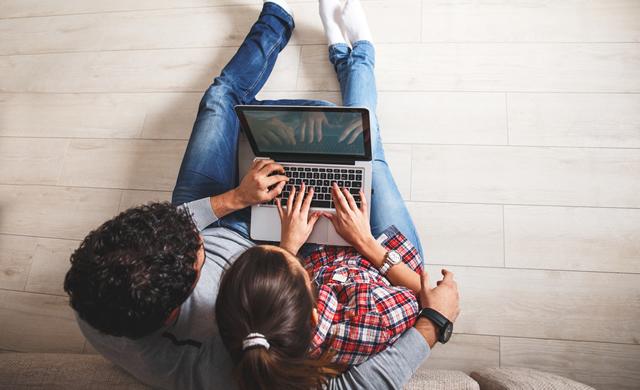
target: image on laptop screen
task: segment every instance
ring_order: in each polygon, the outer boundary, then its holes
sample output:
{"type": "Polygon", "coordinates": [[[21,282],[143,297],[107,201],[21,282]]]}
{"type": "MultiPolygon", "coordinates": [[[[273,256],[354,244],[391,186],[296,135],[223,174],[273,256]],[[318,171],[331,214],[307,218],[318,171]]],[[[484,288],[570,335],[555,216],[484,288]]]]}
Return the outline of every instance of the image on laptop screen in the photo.
{"type": "Polygon", "coordinates": [[[268,110],[260,109],[255,111],[244,107],[243,114],[252,137],[258,150],[263,153],[340,155],[365,156],[365,143],[363,127],[363,113],[359,111],[306,110],[300,111],[281,109],[268,110]]]}

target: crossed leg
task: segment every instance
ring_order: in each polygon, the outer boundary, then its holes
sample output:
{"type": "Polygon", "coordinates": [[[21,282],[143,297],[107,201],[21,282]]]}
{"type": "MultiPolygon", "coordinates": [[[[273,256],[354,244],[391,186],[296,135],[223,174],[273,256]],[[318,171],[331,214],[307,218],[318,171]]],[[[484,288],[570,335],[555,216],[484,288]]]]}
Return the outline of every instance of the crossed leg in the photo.
{"type": "MultiPolygon", "coordinates": [[[[294,28],[294,22],[290,14],[279,6],[271,2],[266,2],[260,15],[236,53],[205,93],[200,103],[198,112],[182,163],[172,197],[173,204],[179,204],[223,193],[230,190],[238,185],[238,167],[237,160],[239,129],[239,123],[234,110],[235,105],[255,102],[255,96],[266,82],[273,69],[279,53],[287,44],[294,28]]],[[[229,215],[216,222],[219,226],[229,227],[248,237],[248,227],[249,211],[245,209],[229,215]]]]}
{"type": "MultiPolygon", "coordinates": [[[[268,1],[264,6],[261,14],[236,53],[205,93],[200,103],[198,112],[182,163],[172,197],[173,204],[179,204],[223,193],[236,187],[239,181],[238,172],[238,151],[239,123],[233,106],[241,104],[286,105],[333,105],[329,102],[314,100],[271,100],[259,101],[254,98],[266,82],[272,71],[279,53],[288,43],[294,27],[294,22],[290,14],[278,5],[268,1]]],[[[229,228],[249,238],[249,208],[231,214],[219,220],[214,224],[229,228]]]]}

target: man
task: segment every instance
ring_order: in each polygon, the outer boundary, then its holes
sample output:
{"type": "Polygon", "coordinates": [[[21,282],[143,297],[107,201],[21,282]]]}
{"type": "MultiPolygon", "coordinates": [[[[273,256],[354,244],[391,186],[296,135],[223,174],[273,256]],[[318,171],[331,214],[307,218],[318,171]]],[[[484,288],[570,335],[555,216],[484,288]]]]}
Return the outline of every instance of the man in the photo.
{"type": "MultiPolygon", "coordinates": [[[[192,389],[233,388],[230,359],[215,328],[214,307],[221,274],[235,256],[253,245],[248,234],[248,206],[274,199],[279,194],[287,180],[280,166],[272,161],[256,161],[238,186],[237,150],[239,125],[233,109],[236,104],[265,104],[316,105],[330,103],[315,101],[256,101],[255,97],[272,70],[278,54],[286,45],[294,27],[293,19],[284,0],[265,1],[262,13],[238,51],[207,91],[202,99],[173,195],[173,205],[157,203],[128,210],[91,232],[71,258],[72,266],[65,279],[65,289],[76,312],[81,330],[95,349],[142,381],[156,387],[172,389],[192,389]]],[[[419,319],[414,329],[407,331],[394,346],[330,382],[327,387],[337,389],[376,388],[401,388],[428,355],[438,336],[438,329],[428,319],[419,319]]],[[[435,309],[453,321],[458,313],[457,288],[450,272],[434,290],[424,280],[420,298],[422,306],[435,309]]],[[[394,183],[391,196],[397,196],[394,183]]]]}

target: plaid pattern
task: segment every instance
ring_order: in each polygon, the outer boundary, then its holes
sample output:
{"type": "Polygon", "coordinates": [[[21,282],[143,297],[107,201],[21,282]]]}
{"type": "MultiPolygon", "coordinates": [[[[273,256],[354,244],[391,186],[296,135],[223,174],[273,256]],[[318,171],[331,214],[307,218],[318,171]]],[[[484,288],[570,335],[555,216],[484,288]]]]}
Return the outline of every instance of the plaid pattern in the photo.
{"type": "MultiPolygon", "coordinates": [[[[305,258],[304,262],[318,288],[318,298],[317,307],[319,319],[309,352],[311,357],[318,357],[326,350],[336,351],[334,362],[351,365],[360,363],[394,343],[404,331],[413,326],[419,311],[419,306],[415,294],[407,288],[392,286],[371,263],[351,247],[320,246],[305,258]]],[[[387,249],[396,251],[401,255],[403,262],[416,272],[422,272],[422,260],[417,251],[401,232],[391,225],[378,240],[387,249]]]]}

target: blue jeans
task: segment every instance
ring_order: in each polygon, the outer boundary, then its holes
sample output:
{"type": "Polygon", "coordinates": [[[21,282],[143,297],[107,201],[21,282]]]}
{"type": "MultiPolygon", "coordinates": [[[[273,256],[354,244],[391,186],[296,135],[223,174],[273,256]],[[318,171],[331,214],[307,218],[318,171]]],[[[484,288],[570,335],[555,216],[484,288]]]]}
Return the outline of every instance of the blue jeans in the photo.
{"type": "MultiPolygon", "coordinates": [[[[203,96],[188,145],[182,163],[172,198],[174,205],[224,193],[234,188],[239,184],[237,156],[238,151],[239,123],[233,107],[238,104],[288,105],[334,105],[328,102],[313,100],[271,100],[259,101],[254,98],[267,80],[275,64],[279,52],[286,46],[294,27],[294,22],[290,15],[273,3],[266,2],[260,15],[237,52],[203,96]]],[[[373,163],[373,174],[371,210],[371,226],[373,235],[378,237],[389,225],[395,225],[416,247],[422,255],[422,249],[415,228],[386,162],[375,113],[377,96],[373,71],[375,54],[373,46],[368,41],[354,43],[353,51],[346,45],[334,45],[329,48],[329,55],[338,75],[344,105],[366,107],[372,112],[371,122],[373,163]]],[[[227,215],[213,224],[231,229],[249,238],[250,208],[227,215]]]]}

